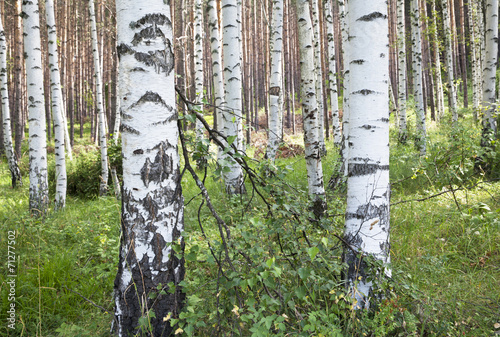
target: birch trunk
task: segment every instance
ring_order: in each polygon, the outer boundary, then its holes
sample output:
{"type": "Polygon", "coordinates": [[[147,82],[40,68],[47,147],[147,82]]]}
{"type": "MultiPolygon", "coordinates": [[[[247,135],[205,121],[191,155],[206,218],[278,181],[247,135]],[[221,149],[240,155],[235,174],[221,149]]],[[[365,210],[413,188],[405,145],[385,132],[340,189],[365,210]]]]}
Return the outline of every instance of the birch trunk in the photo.
{"type": "Polygon", "coordinates": [[[99,143],[101,151],[101,178],[99,193],[100,196],[105,195],[108,190],[108,175],[109,177],[108,169],[107,146],[107,141],[105,116],[103,96],[102,76],[101,71],[98,44],[96,22],[94,6],[94,0],[89,0],[89,15],[91,26],[91,32],[92,48],[94,64],[94,76],[96,87],[96,98],[99,136],[95,136],[99,138],[99,143]]]}
{"type": "Polygon", "coordinates": [[[178,243],[183,251],[184,244],[181,234],[183,230],[183,197],[181,192],[178,147],[177,111],[175,105],[173,40],[170,2],[159,0],[120,0],[116,2],[119,66],[118,92],[122,116],[123,190],[122,199],[122,235],[118,271],[115,282],[115,312],[116,324],[113,328],[119,337],[132,335],[173,336],[173,329],[166,317],[178,318],[185,297],[179,284],[184,278],[184,260],[177,257],[172,245],[178,243]],[[141,316],[148,322],[147,327],[138,323],[141,316]],[[168,284],[173,284],[176,288],[170,292],[168,284]]]}
{"type": "Polygon", "coordinates": [[[341,24],[342,46],[344,71],[343,74],[343,107],[342,132],[343,136],[342,141],[342,150],[343,169],[344,177],[347,177],[348,173],[348,168],[349,148],[348,144],[349,134],[349,111],[350,87],[349,89],[350,81],[350,54],[349,35],[348,12],[348,4],[346,0],[339,0],[339,8],[341,24]]]}
{"type": "Polygon", "coordinates": [[[480,108],[480,103],[482,100],[482,62],[480,53],[481,53],[479,32],[478,27],[477,4],[475,0],[471,0],[468,7],[470,42],[472,73],[472,81],[473,103],[474,118],[477,122],[480,108]]]}
{"type": "MultiPolygon", "coordinates": [[[[217,129],[220,133],[224,131],[222,114],[224,101],[224,87],[222,67],[222,54],[220,36],[217,4],[216,0],[209,0],[207,8],[208,14],[208,24],[210,32],[210,44],[212,60],[212,68],[214,87],[213,91],[215,100],[214,115],[216,122],[217,129]]],[[[222,153],[223,149],[219,149],[218,154],[218,159],[222,159],[222,153]]]]}
{"type": "MultiPolygon", "coordinates": [[[[204,40],[203,37],[204,33],[203,28],[203,15],[202,0],[195,0],[194,27],[194,52],[195,74],[195,87],[197,108],[202,114],[203,110],[204,90],[204,72],[203,65],[204,59],[203,44],[204,40]]],[[[204,131],[204,127],[200,120],[196,120],[196,132],[197,140],[200,141],[203,137],[204,131]]]]}
{"type": "MultiPolygon", "coordinates": [[[[240,152],[243,140],[240,136],[240,132],[242,121],[242,92],[241,61],[240,38],[238,16],[238,6],[234,1],[228,0],[222,0],[223,49],[224,69],[224,83],[226,104],[223,114],[224,134],[240,152]]],[[[245,193],[242,168],[236,161],[227,155],[226,160],[229,170],[223,174],[226,187],[227,194],[241,194],[245,193]]]]}
{"type": "Polygon", "coordinates": [[[328,49],[329,71],[329,85],[332,114],[332,126],[334,143],[337,147],[341,147],[341,140],[342,136],[341,132],[339,115],[338,94],[337,74],[336,67],[336,60],[335,39],[332,0],[326,0],[324,9],[325,13],[325,18],[327,29],[328,49]]]}
{"type": "Polygon", "coordinates": [[[66,199],[67,182],[65,152],[65,130],[67,126],[64,119],[64,108],[62,95],[61,80],[58,57],[56,25],[54,11],[54,0],[45,0],[47,28],[48,32],[48,44],[51,96],[51,104],[54,123],[55,159],[56,186],[55,201],[55,208],[60,209],[64,208],[66,199]]]}
{"type": "Polygon", "coordinates": [[[405,0],[398,0],[397,5],[397,31],[398,65],[398,102],[399,128],[399,143],[406,143],[407,137],[407,121],[406,104],[407,94],[406,90],[407,80],[406,53],[406,40],[405,17],[405,0]]]}
{"type": "MultiPolygon", "coordinates": [[[[389,171],[389,101],[388,84],[389,56],[387,3],[383,0],[370,1],[350,0],[349,6],[350,50],[350,130],[349,143],[351,150],[348,165],[349,174],[348,178],[347,205],[344,237],[351,249],[345,248],[344,258],[348,266],[347,280],[352,296],[356,301],[355,308],[369,307],[371,293],[377,278],[384,276],[374,274],[360,256],[369,255],[385,264],[390,261],[389,226],[389,198],[390,194],[389,171]]],[[[386,268],[384,273],[390,276],[390,270],[386,268]]]]}
{"type": "Polygon", "coordinates": [[[326,208],[321,157],[321,145],[319,140],[318,109],[316,95],[316,77],[314,71],[314,57],[313,34],[311,19],[308,0],[297,0],[296,4],[297,8],[298,28],[300,59],[301,85],[302,109],[305,151],[309,194],[312,199],[314,204],[313,209],[316,215],[321,215],[326,208]]]}
{"type": "Polygon", "coordinates": [[[444,32],[445,50],[445,59],[448,77],[448,81],[447,88],[448,86],[449,107],[452,117],[452,121],[453,123],[457,122],[458,118],[457,103],[457,95],[454,76],[453,50],[452,45],[452,31],[451,27],[448,0],[441,0],[442,7],[443,19],[444,32]]]}
{"type": "Polygon", "coordinates": [[[269,122],[268,143],[266,157],[274,161],[280,144],[283,140],[282,130],[283,128],[283,90],[282,86],[283,80],[283,64],[282,60],[283,32],[283,0],[273,0],[271,35],[271,60],[270,97],[270,109],[269,122]]]}
{"type": "MultiPolygon", "coordinates": [[[[482,101],[483,117],[483,137],[489,138],[496,135],[497,127],[495,112],[497,104],[496,103],[496,79],[498,47],[498,0],[488,0],[486,3],[486,16],[485,39],[485,52],[483,74],[483,97],[482,101]]],[[[483,142],[489,142],[489,140],[484,139],[483,142]]]]}
{"type": "Polygon", "coordinates": [[[6,37],[2,22],[1,14],[0,16],[0,97],[2,105],[3,145],[9,168],[11,175],[12,186],[14,189],[17,185],[22,186],[22,176],[19,168],[12,141],[11,119],[10,114],[9,97],[9,93],[7,79],[8,79],[7,62],[7,50],[6,37]]]}
{"type": "Polygon", "coordinates": [[[324,108],[323,85],[322,57],[319,12],[318,0],[312,0],[311,5],[312,10],[314,55],[314,65],[316,80],[316,95],[318,110],[318,128],[321,156],[326,155],[326,149],[324,131],[324,108]]]}
{"type": "Polygon", "coordinates": [[[417,147],[419,150],[421,155],[425,155],[426,151],[426,126],[424,105],[423,90],[422,54],[421,25],[420,15],[419,0],[411,0],[411,11],[412,15],[411,19],[412,23],[412,55],[414,95],[415,101],[417,131],[416,142],[417,147]]]}
{"type": "Polygon", "coordinates": [[[433,38],[434,60],[434,71],[436,87],[437,113],[435,118],[439,121],[443,117],[444,113],[444,95],[443,88],[441,71],[440,48],[437,25],[437,20],[436,1],[438,0],[432,0],[432,12],[433,38]]]}
{"type": "Polygon", "coordinates": [[[43,86],[43,77],[40,32],[39,5],[37,0],[31,1],[23,1],[22,13],[24,20],[24,43],[27,81],[28,108],[29,130],[29,142],[30,148],[29,152],[30,164],[30,210],[33,215],[38,216],[44,215],[47,211],[49,202],[47,172],[46,128],[45,111],[45,104],[43,86]]]}

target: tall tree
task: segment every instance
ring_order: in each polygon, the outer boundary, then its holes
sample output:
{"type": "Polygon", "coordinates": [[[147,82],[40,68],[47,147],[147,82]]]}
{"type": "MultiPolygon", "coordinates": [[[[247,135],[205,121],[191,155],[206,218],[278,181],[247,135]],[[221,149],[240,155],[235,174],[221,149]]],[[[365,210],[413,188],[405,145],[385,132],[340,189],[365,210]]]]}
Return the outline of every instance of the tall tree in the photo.
{"type": "Polygon", "coordinates": [[[1,14],[0,16],[0,98],[2,105],[2,127],[3,145],[11,175],[12,187],[16,188],[17,184],[22,185],[22,178],[13,146],[11,124],[9,100],[8,80],[7,59],[7,50],[6,35],[3,27],[1,14]]]}
{"type": "Polygon", "coordinates": [[[268,135],[267,158],[274,160],[283,137],[282,133],[283,127],[283,90],[282,86],[283,80],[282,76],[283,66],[282,60],[283,32],[283,0],[273,0],[272,20],[271,31],[271,60],[270,97],[269,130],[268,135]]]}
{"type": "Polygon", "coordinates": [[[54,124],[55,157],[56,189],[56,193],[55,197],[56,203],[55,207],[58,209],[65,207],[67,183],[65,152],[65,131],[67,131],[67,125],[64,118],[64,109],[60,76],[57,43],[56,23],[54,11],[54,0],[45,0],[46,10],[46,18],[48,34],[48,46],[51,95],[51,105],[54,124]]]}
{"type": "Polygon", "coordinates": [[[433,71],[435,78],[437,108],[436,119],[439,121],[443,117],[444,113],[444,96],[442,80],[441,69],[440,46],[438,35],[436,3],[439,0],[432,0],[431,6],[432,16],[432,31],[433,53],[434,67],[433,71]]]}
{"type": "Polygon", "coordinates": [[[398,102],[399,124],[399,140],[401,143],[405,143],[407,139],[407,119],[406,106],[407,94],[406,90],[407,82],[406,49],[406,40],[405,17],[405,0],[397,0],[397,42],[398,64],[398,102]]]}
{"type": "MultiPolygon", "coordinates": [[[[350,56],[350,129],[349,142],[351,149],[348,165],[347,202],[344,239],[350,246],[345,248],[344,258],[348,266],[347,281],[358,308],[370,306],[369,297],[378,275],[373,275],[367,268],[366,262],[362,260],[364,255],[368,255],[387,264],[390,258],[389,231],[389,197],[390,193],[389,172],[389,130],[388,73],[389,63],[387,2],[383,0],[364,1],[360,0],[349,0],[350,56]]],[[[386,273],[390,275],[390,270],[386,269],[386,273]]]]}
{"type": "Polygon", "coordinates": [[[485,39],[485,55],[483,69],[483,97],[482,101],[483,109],[483,145],[489,142],[488,138],[496,135],[497,127],[495,112],[497,106],[496,103],[496,75],[498,59],[498,0],[488,0],[486,3],[486,16],[485,39]]]}
{"type": "MultiPolygon", "coordinates": [[[[243,147],[243,140],[240,136],[240,130],[242,122],[242,82],[240,38],[240,23],[238,22],[239,14],[238,16],[239,6],[235,1],[229,0],[222,0],[223,51],[224,69],[224,82],[226,105],[223,112],[224,134],[232,143],[239,152],[243,147]]],[[[226,190],[228,194],[240,194],[245,193],[245,187],[243,179],[243,172],[241,167],[235,160],[230,157],[226,157],[229,170],[224,170],[224,179],[226,186],[226,190]]]]}
{"type": "Polygon", "coordinates": [[[313,33],[312,25],[308,0],[298,0],[296,3],[297,8],[298,28],[300,57],[301,83],[302,110],[305,150],[305,154],[309,194],[313,202],[313,209],[315,214],[319,216],[323,213],[326,207],[321,156],[321,145],[319,139],[319,127],[318,114],[319,114],[316,96],[316,78],[314,70],[314,56],[313,33]]]}
{"type": "Polygon", "coordinates": [[[457,97],[455,82],[453,56],[452,33],[449,10],[448,0],[442,0],[441,3],[442,7],[443,19],[444,34],[445,50],[445,58],[446,68],[448,76],[448,81],[447,88],[448,86],[449,108],[452,115],[452,121],[455,122],[458,120],[457,97]]]}
{"type": "Polygon", "coordinates": [[[118,270],[115,282],[116,325],[114,329],[120,337],[145,334],[156,337],[174,335],[167,317],[177,318],[185,296],[179,284],[184,278],[184,259],[178,258],[172,244],[178,243],[183,248],[183,199],[180,183],[177,118],[175,103],[173,42],[170,3],[162,0],[118,0],[116,4],[117,16],[119,67],[118,93],[121,104],[122,120],[123,185],[122,232],[118,270]],[[140,324],[139,318],[145,319],[149,324],[140,324]]]}
{"type": "Polygon", "coordinates": [[[96,88],[96,102],[99,134],[98,136],[101,153],[101,179],[99,193],[101,196],[106,194],[108,190],[108,175],[109,177],[108,169],[107,146],[107,137],[104,104],[102,78],[101,65],[98,45],[97,34],[96,19],[94,5],[94,0],[89,0],[89,15],[91,26],[91,32],[92,48],[94,64],[94,77],[96,88]]]}
{"type": "Polygon", "coordinates": [[[336,63],[336,56],[333,11],[332,0],[326,0],[324,4],[325,19],[327,28],[328,50],[329,71],[328,76],[330,96],[330,101],[332,112],[332,124],[334,143],[338,148],[341,144],[341,132],[339,114],[338,93],[338,89],[336,63]]]}
{"type": "Polygon", "coordinates": [[[28,111],[29,117],[29,139],[30,149],[29,153],[30,163],[30,210],[33,215],[40,216],[46,213],[49,203],[47,169],[47,151],[45,111],[45,105],[43,85],[43,75],[40,30],[39,5],[38,0],[24,0],[22,9],[24,21],[24,41],[25,57],[27,77],[28,111]]]}
{"type": "Polygon", "coordinates": [[[416,107],[416,118],[417,130],[416,143],[421,155],[425,155],[426,151],[426,123],[425,119],[426,117],[424,103],[423,81],[422,60],[422,49],[421,24],[419,0],[411,0],[411,6],[412,38],[412,60],[413,82],[413,88],[416,107]]]}
{"type": "MultiPolygon", "coordinates": [[[[204,41],[203,18],[203,13],[202,0],[195,0],[194,27],[194,50],[195,76],[194,83],[195,81],[196,102],[200,111],[203,111],[204,89],[204,50],[203,45],[204,41]]],[[[203,124],[198,119],[196,122],[196,127],[197,139],[201,140],[203,136],[204,130],[203,124]]]]}

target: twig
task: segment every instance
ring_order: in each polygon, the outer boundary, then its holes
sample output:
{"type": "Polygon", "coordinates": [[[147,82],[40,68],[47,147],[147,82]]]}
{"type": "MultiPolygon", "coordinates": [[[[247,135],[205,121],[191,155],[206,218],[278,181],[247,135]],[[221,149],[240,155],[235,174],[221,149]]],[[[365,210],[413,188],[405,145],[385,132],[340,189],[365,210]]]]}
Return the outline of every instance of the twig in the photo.
{"type": "Polygon", "coordinates": [[[70,289],[63,285],[62,287],[78,295],[91,304],[96,307],[100,309],[101,309],[102,312],[107,313],[111,312],[114,316],[114,311],[106,309],[103,307],[97,304],[91,300],[87,298],[78,292],[74,290],[70,289]]]}

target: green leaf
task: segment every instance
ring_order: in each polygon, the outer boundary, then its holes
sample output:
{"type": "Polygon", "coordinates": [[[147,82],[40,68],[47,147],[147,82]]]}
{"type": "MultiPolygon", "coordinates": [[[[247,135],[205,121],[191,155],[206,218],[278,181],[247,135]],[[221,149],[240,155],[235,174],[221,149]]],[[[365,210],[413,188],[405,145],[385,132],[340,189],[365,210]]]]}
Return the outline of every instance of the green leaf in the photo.
{"type": "Polygon", "coordinates": [[[310,276],[311,272],[311,269],[306,267],[307,268],[300,268],[298,271],[298,273],[301,279],[305,280],[306,279],[310,276]]]}
{"type": "Polygon", "coordinates": [[[307,250],[308,252],[308,254],[311,259],[311,260],[315,260],[314,259],[319,252],[319,248],[317,247],[312,247],[307,250]]]}
{"type": "Polygon", "coordinates": [[[295,292],[296,296],[300,299],[304,299],[306,294],[306,290],[304,286],[301,286],[297,288],[296,287],[295,292]]]}

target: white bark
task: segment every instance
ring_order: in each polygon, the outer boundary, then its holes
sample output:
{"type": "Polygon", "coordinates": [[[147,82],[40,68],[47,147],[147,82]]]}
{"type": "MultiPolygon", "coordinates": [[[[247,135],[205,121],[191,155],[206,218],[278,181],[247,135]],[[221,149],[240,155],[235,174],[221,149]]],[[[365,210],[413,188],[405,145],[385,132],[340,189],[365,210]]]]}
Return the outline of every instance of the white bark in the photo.
{"type": "Polygon", "coordinates": [[[177,113],[175,99],[173,40],[170,2],[159,0],[138,1],[134,0],[118,0],[116,4],[119,64],[118,93],[122,116],[123,187],[122,234],[118,272],[115,282],[116,325],[114,329],[119,336],[142,335],[138,330],[138,319],[149,310],[155,311],[156,318],[148,317],[154,336],[174,335],[170,323],[163,319],[171,312],[173,318],[178,318],[184,296],[179,285],[184,276],[184,261],[176,257],[171,245],[178,242],[183,248],[183,200],[180,183],[180,171],[179,167],[177,113]],[[159,292],[157,286],[168,293],[152,299],[149,295],[159,292]],[[168,290],[169,281],[177,286],[171,295],[168,290]]]}
{"type": "Polygon", "coordinates": [[[483,73],[483,128],[483,133],[491,133],[495,136],[497,128],[495,112],[497,104],[496,103],[496,79],[498,47],[498,0],[488,0],[486,3],[486,18],[485,41],[485,53],[483,73]]]}
{"type": "Polygon", "coordinates": [[[332,125],[334,144],[340,148],[342,135],[340,126],[338,96],[338,90],[336,66],[335,54],[336,54],[335,46],[334,29],[333,15],[332,0],[326,0],[324,4],[325,20],[327,29],[328,49],[329,71],[329,85],[332,115],[332,125]]]}
{"type": "Polygon", "coordinates": [[[47,170],[46,129],[44,91],[43,90],[43,77],[40,32],[39,9],[37,0],[31,1],[23,1],[24,35],[24,42],[27,82],[28,108],[29,130],[29,139],[30,149],[29,153],[30,163],[30,209],[31,213],[38,216],[46,213],[49,204],[47,170]]]}
{"type": "Polygon", "coordinates": [[[103,90],[99,51],[98,47],[97,32],[95,17],[94,0],[89,0],[89,14],[91,25],[91,33],[92,47],[94,62],[94,75],[96,86],[96,103],[99,127],[99,142],[101,153],[101,178],[99,194],[102,196],[106,194],[108,190],[108,174],[107,142],[106,127],[103,94],[103,90]]]}
{"type": "MultiPolygon", "coordinates": [[[[204,59],[203,44],[204,40],[203,35],[204,35],[203,24],[203,15],[202,0],[195,0],[194,32],[194,52],[195,74],[195,87],[197,108],[202,114],[203,110],[204,88],[204,75],[203,70],[204,59]]],[[[202,140],[204,132],[204,127],[200,120],[196,120],[196,130],[197,140],[202,140]]]]}
{"type": "Polygon", "coordinates": [[[407,124],[406,101],[407,94],[406,90],[407,80],[406,55],[406,40],[405,17],[405,0],[398,0],[397,5],[397,25],[398,69],[398,104],[399,126],[399,141],[403,143],[406,142],[407,136],[407,124]]]}
{"type": "MultiPolygon", "coordinates": [[[[388,74],[389,64],[387,4],[385,0],[368,1],[350,0],[349,5],[350,53],[350,129],[349,142],[350,148],[348,185],[345,230],[345,239],[352,249],[345,249],[345,260],[349,267],[347,275],[347,279],[352,295],[357,301],[356,308],[368,307],[374,280],[377,276],[359,258],[360,254],[369,255],[388,264],[390,258],[389,231],[389,197],[390,193],[389,172],[389,111],[388,74]],[[373,280],[366,280],[369,276],[373,280]]],[[[386,268],[385,273],[390,276],[390,270],[386,268]]]]}
{"type": "Polygon", "coordinates": [[[3,27],[1,15],[0,16],[0,98],[2,105],[3,142],[5,154],[6,155],[9,168],[11,175],[12,187],[16,187],[18,185],[22,185],[22,178],[13,146],[12,139],[11,120],[10,115],[9,96],[7,78],[8,80],[7,63],[7,48],[5,32],[3,27]]]}
{"type": "Polygon", "coordinates": [[[283,126],[283,92],[282,88],[283,78],[282,48],[283,44],[283,0],[273,0],[273,6],[271,32],[271,65],[270,92],[270,105],[269,120],[268,143],[266,155],[268,159],[274,160],[283,138],[282,132],[283,126]]]}
{"type": "MultiPolygon", "coordinates": [[[[240,152],[243,148],[242,127],[242,80],[241,61],[240,38],[238,15],[239,8],[235,2],[231,0],[222,0],[223,51],[224,67],[224,82],[226,105],[223,113],[224,135],[230,139],[240,152]]],[[[228,194],[238,194],[245,193],[242,168],[235,160],[228,156],[226,158],[227,165],[230,169],[224,173],[224,179],[226,186],[226,190],[228,194]]]]}
{"type": "Polygon", "coordinates": [[[307,173],[309,194],[315,204],[314,207],[318,214],[322,212],[326,206],[324,200],[325,195],[321,157],[321,150],[319,138],[318,109],[316,95],[316,77],[314,73],[314,57],[313,34],[311,19],[308,0],[297,0],[296,4],[297,9],[299,45],[300,50],[301,84],[302,110],[304,134],[305,154],[307,173]]]}
{"type": "Polygon", "coordinates": [[[434,58],[435,60],[434,71],[435,75],[436,97],[437,102],[436,107],[437,112],[436,114],[436,118],[438,121],[443,117],[444,113],[444,96],[442,80],[440,54],[439,50],[440,46],[439,42],[437,24],[436,0],[432,0],[433,34],[433,44],[435,56],[434,58]]]}
{"type": "Polygon", "coordinates": [[[67,128],[64,118],[64,108],[63,104],[58,57],[57,41],[56,24],[54,12],[54,4],[53,0],[45,0],[48,37],[49,64],[51,88],[51,105],[54,124],[55,158],[56,187],[55,200],[55,205],[56,209],[64,208],[66,199],[67,182],[65,152],[65,128],[67,128]]]}
{"type": "Polygon", "coordinates": [[[324,109],[323,82],[321,37],[319,15],[319,9],[318,0],[312,0],[311,4],[313,27],[314,60],[316,81],[316,96],[318,108],[318,127],[321,155],[326,154],[326,149],[324,131],[324,109]]]}
{"type": "MultiPolygon", "coordinates": [[[[210,44],[212,60],[212,69],[214,85],[213,93],[215,98],[214,118],[216,118],[217,131],[222,132],[224,131],[222,114],[224,101],[224,87],[222,65],[222,54],[217,8],[217,4],[216,0],[209,0],[207,8],[208,22],[210,33],[210,44]]],[[[222,160],[223,156],[222,153],[223,149],[219,149],[217,158],[222,160]]]]}
{"type": "Polygon", "coordinates": [[[470,0],[468,10],[470,41],[471,58],[472,68],[472,83],[473,103],[474,119],[477,120],[478,118],[480,107],[480,103],[482,100],[482,61],[481,54],[479,30],[478,27],[477,2],[473,0],[470,0]]]}
{"type": "Polygon", "coordinates": [[[452,34],[449,11],[448,0],[441,0],[442,8],[443,18],[445,49],[445,60],[447,71],[448,77],[448,81],[447,88],[448,86],[449,108],[452,115],[452,122],[457,122],[458,118],[457,103],[457,96],[454,75],[453,55],[452,40],[452,34]]]}
{"type": "Polygon", "coordinates": [[[350,79],[350,57],[349,34],[348,13],[348,3],[344,0],[339,0],[339,8],[341,24],[342,41],[343,63],[344,67],[343,82],[343,104],[342,133],[343,137],[342,142],[342,146],[343,172],[345,177],[347,177],[348,171],[349,145],[348,147],[349,131],[349,105],[350,91],[349,87],[350,79]]]}
{"type": "Polygon", "coordinates": [[[417,132],[416,143],[421,155],[425,155],[426,151],[426,127],[424,106],[423,89],[422,55],[421,25],[419,0],[411,0],[411,11],[412,33],[412,56],[413,78],[414,93],[416,116],[417,132]]]}

